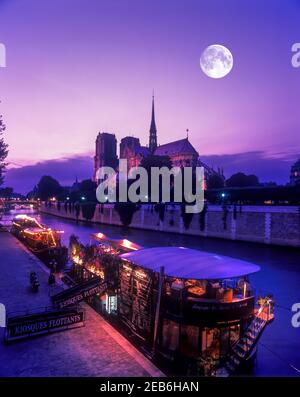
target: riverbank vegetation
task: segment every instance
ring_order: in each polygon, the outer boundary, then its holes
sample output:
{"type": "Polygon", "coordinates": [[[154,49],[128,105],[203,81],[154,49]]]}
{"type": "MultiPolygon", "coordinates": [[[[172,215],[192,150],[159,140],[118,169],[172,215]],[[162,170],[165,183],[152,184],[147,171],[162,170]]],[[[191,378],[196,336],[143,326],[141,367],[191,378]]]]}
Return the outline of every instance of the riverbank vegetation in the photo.
{"type": "Polygon", "coordinates": [[[4,175],[7,164],[5,161],[7,157],[8,153],[8,146],[5,142],[4,139],[3,134],[6,129],[6,127],[3,121],[2,116],[1,114],[0,116],[0,186],[3,184],[4,180],[4,175]]]}

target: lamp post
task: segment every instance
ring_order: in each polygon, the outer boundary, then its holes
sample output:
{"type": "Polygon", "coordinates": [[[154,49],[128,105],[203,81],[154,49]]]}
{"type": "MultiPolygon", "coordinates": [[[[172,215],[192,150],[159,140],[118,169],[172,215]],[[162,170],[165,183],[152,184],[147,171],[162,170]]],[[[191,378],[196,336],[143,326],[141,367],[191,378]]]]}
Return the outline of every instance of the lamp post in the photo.
{"type": "Polygon", "coordinates": [[[154,328],[153,344],[152,349],[152,355],[156,354],[155,353],[157,340],[159,323],[160,312],[161,304],[161,299],[163,286],[164,278],[164,268],[162,265],[160,268],[159,278],[158,293],[158,295],[156,305],[155,317],[154,328]]]}

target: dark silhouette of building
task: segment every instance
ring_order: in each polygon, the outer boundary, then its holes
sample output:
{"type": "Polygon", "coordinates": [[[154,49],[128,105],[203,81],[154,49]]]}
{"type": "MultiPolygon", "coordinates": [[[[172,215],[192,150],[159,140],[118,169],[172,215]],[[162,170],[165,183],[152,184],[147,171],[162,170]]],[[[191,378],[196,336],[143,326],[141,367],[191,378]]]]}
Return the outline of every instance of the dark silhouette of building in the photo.
{"type": "Polygon", "coordinates": [[[199,154],[189,141],[188,137],[183,139],[157,146],[157,131],[155,119],[154,96],[152,98],[152,107],[150,128],[149,135],[149,147],[141,146],[139,139],[134,137],[126,137],[121,140],[120,149],[120,158],[127,159],[128,164],[128,168],[139,166],[143,158],[144,158],[150,155],[169,157],[173,166],[196,166],[199,158],[199,154]]]}
{"type": "MultiPolygon", "coordinates": [[[[127,159],[128,169],[139,166],[144,158],[151,155],[169,157],[173,166],[186,167],[204,166],[206,177],[212,174],[224,175],[220,171],[216,171],[201,161],[198,153],[189,140],[188,136],[182,139],[161,145],[157,145],[157,131],[155,118],[154,95],[152,98],[152,106],[150,127],[149,134],[149,147],[141,145],[138,137],[129,136],[122,138],[120,144],[120,159],[127,159]]],[[[102,166],[108,166],[116,168],[117,164],[116,145],[116,140],[115,135],[106,133],[99,133],[96,142],[95,169],[95,175],[98,168],[102,166]]]]}
{"type": "Polygon", "coordinates": [[[291,169],[290,178],[290,184],[293,185],[300,185],[300,159],[293,165],[292,165],[291,169]]]}
{"type": "Polygon", "coordinates": [[[98,133],[96,140],[96,150],[94,160],[94,181],[97,181],[96,174],[97,170],[101,167],[107,166],[116,169],[118,164],[117,149],[117,142],[115,134],[104,132],[102,133],[98,133]]]}

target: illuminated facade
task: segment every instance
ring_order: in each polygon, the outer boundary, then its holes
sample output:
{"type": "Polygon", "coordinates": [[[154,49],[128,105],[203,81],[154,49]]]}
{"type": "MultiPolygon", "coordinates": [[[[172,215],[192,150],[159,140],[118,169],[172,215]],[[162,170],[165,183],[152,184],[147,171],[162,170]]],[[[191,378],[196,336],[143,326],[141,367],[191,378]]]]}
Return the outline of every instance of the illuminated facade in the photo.
{"type": "Polygon", "coordinates": [[[169,157],[173,166],[185,167],[186,166],[196,166],[199,158],[199,154],[189,141],[187,137],[183,139],[171,142],[161,145],[157,145],[157,130],[155,118],[154,97],[152,99],[152,106],[151,119],[149,133],[149,146],[147,147],[141,145],[139,139],[135,137],[126,137],[121,140],[120,149],[120,158],[127,159],[129,168],[135,167],[139,166],[143,158],[147,157],[150,155],[169,157]]]}
{"type": "Polygon", "coordinates": [[[128,168],[138,167],[143,159],[144,158],[150,155],[150,151],[148,147],[142,146],[141,147],[140,141],[138,138],[134,137],[125,137],[121,139],[120,148],[120,158],[123,159],[127,159],[128,168]]]}
{"type": "Polygon", "coordinates": [[[107,132],[103,132],[98,134],[96,140],[95,145],[96,151],[95,149],[94,164],[94,181],[96,181],[96,173],[99,168],[107,166],[116,169],[118,164],[117,151],[117,141],[115,135],[107,132]]]}
{"type": "MultiPolygon", "coordinates": [[[[204,166],[206,177],[212,174],[218,174],[223,175],[202,162],[199,158],[199,154],[189,140],[188,136],[182,139],[161,145],[157,144],[157,130],[155,117],[154,98],[153,96],[152,103],[151,119],[149,133],[149,146],[141,146],[139,138],[131,136],[127,136],[121,139],[120,146],[120,159],[127,159],[128,169],[140,166],[143,159],[151,155],[165,157],[169,157],[173,166],[182,167],[189,167],[204,166]]],[[[99,133],[96,140],[96,153],[94,159],[94,179],[96,182],[96,173],[100,166],[109,166],[115,169],[117,165],[116,142],[115,134],[103,133],[99,133]]]]}

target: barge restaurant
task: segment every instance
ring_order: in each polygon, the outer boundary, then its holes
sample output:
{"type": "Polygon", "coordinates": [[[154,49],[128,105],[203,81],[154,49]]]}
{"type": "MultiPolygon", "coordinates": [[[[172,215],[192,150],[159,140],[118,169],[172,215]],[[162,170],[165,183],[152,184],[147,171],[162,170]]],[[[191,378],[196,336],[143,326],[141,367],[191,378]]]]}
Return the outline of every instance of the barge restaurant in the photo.
{"type": "MultiPolygon", "coordinates": [[[[250,282],[251,274],[260,271],[259,266],[233,258],[181,247],[161,247],[141,249],[127,240],[111,240],[100,233],[93,237],[102,243],[94,246],[93,254],[84,260],[77,247],[76,259],[74,246],[70,245],[75,260],[71,276],[79,281],[100,275],[109,286],[105,294],[92,298],[91,304],[121,329],[151,357],[172,373],[176,374],[228,376],[250,370],[256,354],[257,342],[268,323],[274,319],[272,296],[261,297],[258,301],[250,282]],[[107,255],[114,257],[106,265],[107,255]]],[[[90,249],[79,244],[82,250],[90,249]]]]}

